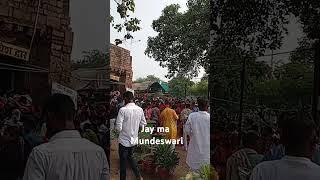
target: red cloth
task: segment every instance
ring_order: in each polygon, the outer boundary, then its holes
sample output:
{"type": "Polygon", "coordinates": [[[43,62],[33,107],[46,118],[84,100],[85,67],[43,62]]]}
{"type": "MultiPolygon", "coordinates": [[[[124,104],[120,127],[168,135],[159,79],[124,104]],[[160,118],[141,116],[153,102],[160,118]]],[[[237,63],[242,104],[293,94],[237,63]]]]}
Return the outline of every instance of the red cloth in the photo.
{"type": "Polygon", "coordinates": [[[167,107],[163,104],[160,105],[160,110],[162,110],[166,108],[167,107]]]}

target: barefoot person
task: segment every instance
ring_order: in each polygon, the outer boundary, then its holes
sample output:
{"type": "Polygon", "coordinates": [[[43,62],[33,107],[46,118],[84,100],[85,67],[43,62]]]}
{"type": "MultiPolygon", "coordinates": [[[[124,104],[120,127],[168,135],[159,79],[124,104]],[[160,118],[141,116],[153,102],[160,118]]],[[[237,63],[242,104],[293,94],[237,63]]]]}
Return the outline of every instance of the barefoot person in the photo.
{"type": "Polygon", "coordinates": [[[126,180],[126,162],[128,161],[137,179],[142,179],[142,178],[136,163],[133,157],[133,149],[136,144],[131,140],[138,138],[139,127],[143,127],[147,124],[145,118],[143,109],[138,106],[134,104],[134,97],[132,92],[126,91],[123,96],[125,102],[125,106],[120,109],[118,115],[116,122],[116,129],[120,132],[119,137],[119,145],[120,167],[120,180],[126,180]]]}

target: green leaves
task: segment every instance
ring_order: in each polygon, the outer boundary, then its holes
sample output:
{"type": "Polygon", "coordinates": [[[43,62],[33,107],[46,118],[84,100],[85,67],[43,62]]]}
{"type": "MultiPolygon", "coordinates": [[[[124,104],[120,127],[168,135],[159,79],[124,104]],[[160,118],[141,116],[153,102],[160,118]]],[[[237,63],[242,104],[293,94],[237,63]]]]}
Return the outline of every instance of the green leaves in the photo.
{"type": "Polygon", "coordinates": [[[148,45],[144,53],[159,63],[159,65],[168,69],[168,78],[174,77],[178,74],[183,74],[187,76],[193,77],[198,75],[199,69],[201,67],[208,67],[208,61],[207,56],[209,37],[209,19],[208,15],[210,11],[208,6],[209,2],[208,0],[189,0],[188,9],[187,11],[183,13],[179,12],[180,6],[176,4],[169,5],[162,11],[162,15],[156,20],[153,20],[152,27],[158,34],[157,36],[148,38],[148,45]]]}
{"type": "Polygon", "coordinates": [[[155,160],[156,165],[167,169],[171,171],[172,170],[179,164],[179,159],[180,159],[177,152],[172,149],[170,144],[164,144],[162,145],[158,145],[155,150],[154,154],[155,160]]]}
{"type": "Polygon", "coordinates": [[[303,26],[302,27],[304,32],[307,36],[308,38],[313,39],[319,39],[320,37],[320,10],[319,12],[320,5],[320,1],[316,0],[282,0],[289,8],[291,13],[295,15],[300,21],[303,26]]]}
{"type": "Polygon", "coordinates": [[[153,75],[149,75],[145,78],[139,78],[133,82],[137,83],[148,82],[148,81],[151,82],[157,82],[161,81],[160,78],[157,77],[153,75]]]}
{"type": "Polygon", "coordinates": [[[185,95],[185,91],[187,91],[187,95],[190,95],[190,88],[194,83],[188,78],[182,76],[178,76],[173,78],[168,82],[169,86],[169,94],[173,96],[180,97],[184,97],[185,95]]]}
{"type": "Polygon", "coordinates": [[[255,83],[255,93],[253,98],[258,99],[260,104],[263,104],[269,107],[290,109],[299,108],[304,105],[311,104],[312,91],[313,83],[313,71],[311,66],[306,64],[296,63],[291,62],[278,67],[276,70],[278,74],[278,79],[269,80],[255,83]]]}
{"type": "Polygon", "coordinates": [[[215,171],[213,167],[211,165],[207,164],[202,166],[201,167],[199,171],[200,175],[201,176],[203,180],[211,180],[212,177],[214,177],[214,171],[215,171]]]}
{"type": "MultiPolygon", "coordinates": [[[[136,18],[132,17],[129,16],[131,16],[130,13],[134,13],[135,9],[135,4],[134,0],[118,0],[120,1],[116,1],[117,5],[117,11],[123,21],[123,22],[116,24],[112,24],[112,27],[118,31],[119,32],[125,32],[124,39],[116,39],[115,41],[116,45],[118,45],[122,43],[124,41],[129,40],[134,38],[132,34],[134,32],[141,30],[141,27],[139,26],[140,22],[140,20],[136,18]]],[[[111,22],[113,22],[113,17],[112,20],[111,22]]]]}
{"type": "Polygon", "coordinates": [[[202,80],[199,82],[193,85],[190,90],[190,94],[193,96],[202,97],[207,97],[208,93],[208,80],[204,80],[206,79],[202,80]]]}

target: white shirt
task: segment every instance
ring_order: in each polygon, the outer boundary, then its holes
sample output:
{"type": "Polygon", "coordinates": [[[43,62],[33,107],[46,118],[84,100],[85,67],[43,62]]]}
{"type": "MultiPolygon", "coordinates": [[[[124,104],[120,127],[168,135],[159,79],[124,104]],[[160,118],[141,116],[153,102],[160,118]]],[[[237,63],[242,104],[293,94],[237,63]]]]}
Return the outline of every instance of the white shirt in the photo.
{"type": "Polygon", "coordinates": [[[186,161],[189,167],[193,170],[199,170],[201,166],[206,164],[210,164],[210,114],[204,111],[198,111],[200,112],[195,112],[190,114],[187,121],[185,125],[185,133],[189,135],[190,135],[190,140],[189,145],[187,149],[187,157],[186,161]]]}
{"type": "Polygon", "coordinates": [[[135,145],[133,139],[134,139],[138,138],[138,134],[139,128],[144,126],[147,124],[144,113],[143,109],[133,103],[130,103],[120,109],[118,115],[116,122],[116,129],[120,132],[119,137],[119,143],[126,147],[131,147],[135,145]]]}
{"type": "Polygon", "coordinates": [[[48,142],[38,146],[33,149],[28,160],[23,180],[109,180],[109,168],[107,159],[104,150],[100,147],[94,144],[88,140],[81,137],[78,131],[72,130],[60,132],[53,136],[48,142]]]}
{"type": "Polygon", "coordinates": [[[264,162],[256,166],[253,171],[251,175],[251,180],[319,180],[320,178],[320,166],[312,162],[311,161],[310,159],[301,157],[285,156],[280,160],[264,162]]]}

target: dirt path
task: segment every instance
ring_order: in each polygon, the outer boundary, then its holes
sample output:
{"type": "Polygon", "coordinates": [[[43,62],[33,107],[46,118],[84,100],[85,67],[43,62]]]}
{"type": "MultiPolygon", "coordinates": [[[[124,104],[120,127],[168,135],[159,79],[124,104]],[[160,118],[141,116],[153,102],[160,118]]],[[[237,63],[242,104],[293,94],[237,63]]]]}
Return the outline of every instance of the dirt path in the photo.
{"type": "MultiPolygon", "coordinates": [[[[118,147],[117,140],[112,140],[111,146],[110,159],[111,167],[110,165],[111,171],[111,180],[119,180],[120,176],[120,165],[118,153],[118,147]]],[[[188,172],[189,169],[186,163],[186,151],[181,147],[176,146],[176,150],[179,155],[180,159],[179,164],[176,168],[174,174],[166,180],[176,180],[180,178],[180,177],[184,177],[188,172]]],[[[143,175],[144,180],[157,180],[160,178],[156,175],[148,175],[142,172],[142,177],[143,175]]],[[[127,171],[127,180],[135,180],[135,176],[130,168],[128,168],[127,171]]]]}

